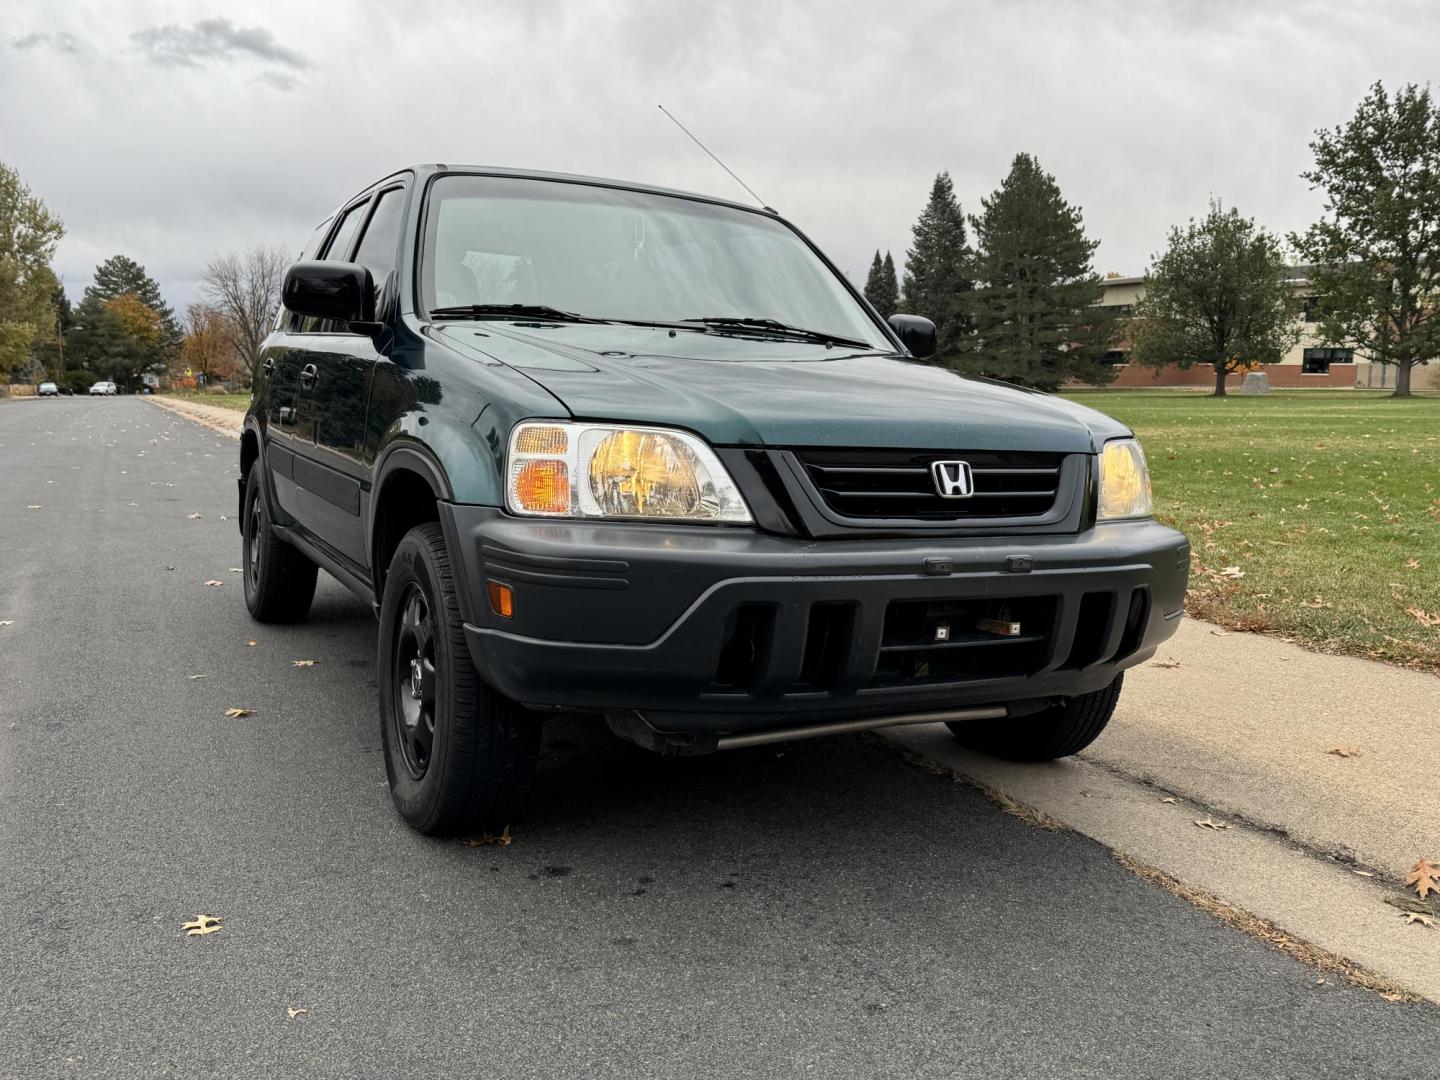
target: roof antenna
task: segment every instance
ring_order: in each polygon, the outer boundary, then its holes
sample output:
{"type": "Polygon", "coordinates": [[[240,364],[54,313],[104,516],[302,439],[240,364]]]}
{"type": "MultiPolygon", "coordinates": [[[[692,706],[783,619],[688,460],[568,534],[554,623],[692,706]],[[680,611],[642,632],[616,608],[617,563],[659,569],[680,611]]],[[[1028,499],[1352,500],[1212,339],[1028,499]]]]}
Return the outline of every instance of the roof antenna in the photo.
{"type": "Polygon", "coordinates": [[[663,113],[739,184],[767,211],[775,213],[743,180],[728,167],[662,105],[658,105],[659,110],[663,113]]]}

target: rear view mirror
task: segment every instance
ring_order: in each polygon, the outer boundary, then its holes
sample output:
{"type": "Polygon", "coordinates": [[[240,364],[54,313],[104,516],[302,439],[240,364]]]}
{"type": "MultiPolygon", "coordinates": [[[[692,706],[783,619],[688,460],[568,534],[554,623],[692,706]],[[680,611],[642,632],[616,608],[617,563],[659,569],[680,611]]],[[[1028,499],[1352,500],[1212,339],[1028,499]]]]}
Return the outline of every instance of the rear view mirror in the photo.
{"type": "Polygon", "coordinates": [[[297,314],[346,323],[372,323],[375,316],[375,290],[371,272],[365,267],[355,263],[311,261],[292,264],[285,272],[282,289],[282,302],[286,309],[297,314]]]}
{"type": "Polygon", "coordinates": [[[935,354],[937,347],[936,327],[932,321],[920,316],[905,314],[893,314],[887,321],[908,351],[916,358],[926,358],[935,354]]]}

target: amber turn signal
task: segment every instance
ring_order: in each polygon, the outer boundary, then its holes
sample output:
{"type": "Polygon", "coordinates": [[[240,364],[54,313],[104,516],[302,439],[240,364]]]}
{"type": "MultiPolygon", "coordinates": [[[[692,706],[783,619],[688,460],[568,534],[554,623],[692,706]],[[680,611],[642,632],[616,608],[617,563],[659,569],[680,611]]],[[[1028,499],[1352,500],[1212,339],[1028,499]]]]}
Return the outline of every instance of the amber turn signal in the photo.
{"type": "Polygon", "coordinates": [[[514,608],[513,601],[513,593],[511,587],[490,579],[487,583],[488,596],[493,611],[500,616],[506,618],[513,617],[514,608]]]}
{"type": "Polygon", "coordinates": [[[571,505],[571,494],[568,468],[566,462],[546,459],[523,459],[516,463],[512,481],[512,493],[515,505],[526,512],[563,514],[569,512],[571,505]]]}

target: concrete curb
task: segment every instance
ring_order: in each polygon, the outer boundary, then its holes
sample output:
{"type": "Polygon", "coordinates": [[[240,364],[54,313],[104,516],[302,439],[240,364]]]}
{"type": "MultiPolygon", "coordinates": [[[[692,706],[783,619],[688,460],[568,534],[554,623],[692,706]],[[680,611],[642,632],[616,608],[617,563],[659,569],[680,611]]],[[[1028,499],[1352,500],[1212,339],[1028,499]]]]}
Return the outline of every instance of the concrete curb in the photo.
{"type": "Polygon", "coordinates": [[[1235,823],[1220,831],[1196,826],[1195,821],[1215,816],[1202,806],[1183,800],[1167,803],[1162,792],[1076,758],[1033,766],[1004,762],[965,750],[940,724],[890,729],[881,734],[886,740],[912,756],[952,772],[1045,818],[1053,819],[1123,855],[1264,920],[1327,953],[1345,959],[1421,997],[1440,1003],[1440,929],[1407,924],[1401,911],[1384,901],[1399,889],[1360,874],[1338,861],[1320,858],[1268,832],[1235,823]]]}

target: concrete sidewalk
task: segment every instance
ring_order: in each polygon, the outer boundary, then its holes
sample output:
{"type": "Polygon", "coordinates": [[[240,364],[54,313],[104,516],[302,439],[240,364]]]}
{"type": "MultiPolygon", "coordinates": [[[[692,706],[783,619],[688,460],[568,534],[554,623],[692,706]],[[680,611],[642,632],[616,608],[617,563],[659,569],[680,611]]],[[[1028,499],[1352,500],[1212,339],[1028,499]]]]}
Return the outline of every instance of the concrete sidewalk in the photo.
{"type": "Polygon", "coordinates": [[[1320,852],[1339,854],[1400,880],[1421,856],[1440,859],[1440,678],[1372,661],[1313,653],[1274,638],[1219,630],[1207,623],[1184,620],[1176,637],[1152,661],[1127,675],[1125,690],[1112,725],[1084,755],[1087,760],[1284,834],[1320,852]],[[1329,753],[1340,748],[1359,750],[1354,757],[1329,753]]]}
{"type": "Polygon", "coordinates": [[[236,410],[219,406],[210,405],[199,402],[160,395],[147,397],[145,400],[199,423],[213,430],[238,438],[242,430],[244,414],[236,410]]]}

